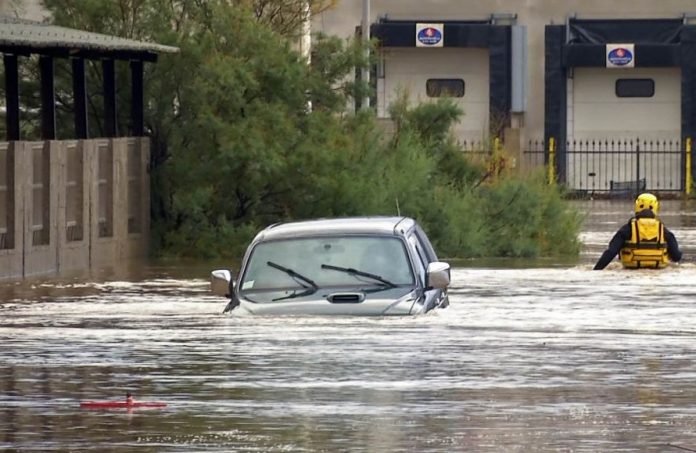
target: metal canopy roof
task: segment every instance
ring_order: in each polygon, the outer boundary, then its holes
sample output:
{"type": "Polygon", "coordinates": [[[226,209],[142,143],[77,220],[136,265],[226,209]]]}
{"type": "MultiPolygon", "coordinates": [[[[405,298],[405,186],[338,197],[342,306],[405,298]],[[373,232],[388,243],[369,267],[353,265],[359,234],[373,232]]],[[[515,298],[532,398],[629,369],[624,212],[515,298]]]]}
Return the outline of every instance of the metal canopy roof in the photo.
{"type": "Polygon", "coordinates": [[[71,56],[93,58],[109,56],[113,58],[155,60],[158,53],[175,53],[180,50],[176,47],[139,41],[103,34],[90,32],[53,25],[40,22],[0,15],[0,52],[9,53],[29,54],[36,53],[67,57],[71,56]]]}

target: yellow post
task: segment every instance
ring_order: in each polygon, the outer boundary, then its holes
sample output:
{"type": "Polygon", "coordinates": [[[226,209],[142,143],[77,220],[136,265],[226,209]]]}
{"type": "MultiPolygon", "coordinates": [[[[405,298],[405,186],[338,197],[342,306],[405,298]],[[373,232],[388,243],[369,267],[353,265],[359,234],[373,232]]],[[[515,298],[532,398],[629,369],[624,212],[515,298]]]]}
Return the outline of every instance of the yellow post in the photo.
{"type": "Polygon", "coordinates": [[[548,170],[548,180],[549,184],[554,184],[556,180],[555,169],[555,155],[556,147],[555,140],[552,136],[549,139],[549,147],[548,170]]]}
{"type": "Polygon", "coordinates": [[[497,137],[495,139],[494,137],[493,155],[497,157],[498,153],[499,155],[500,147],[500,139],[501,138],[497,137]]]}
{"type": "Polygon", "coordinates": [[[685,148],[686,156],[685,162],[686,166],[685,181],[685,190],[687,196],[691,194],[692,182],[692,141],[691,137],[686,137],[686,144],[685,148]]]}

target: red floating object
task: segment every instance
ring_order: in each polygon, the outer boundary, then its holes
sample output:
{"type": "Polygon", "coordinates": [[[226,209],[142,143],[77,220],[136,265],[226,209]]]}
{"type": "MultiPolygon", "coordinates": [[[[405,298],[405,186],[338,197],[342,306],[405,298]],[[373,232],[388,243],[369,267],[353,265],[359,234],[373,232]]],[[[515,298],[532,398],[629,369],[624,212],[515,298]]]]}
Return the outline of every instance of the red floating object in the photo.
{"type": "Polygon", "coordinates": [[[126,402],[108,401],[85,401],[80,403],[80,407],[83,408],[145,408],[166,407],[168,404],[161,402],[134,402],[130,403],[126,402]]]}
{"type": "Polygon", "coordinates": [[[161,402],[148,402],[134,401],[131,395],[128,393],[125,401],[86,401],[80,402],[80,407],[90,409],[99,409],[122,408],[130,409],[131,408],[157,408],[166,407],[168,404],[161,402]]]}

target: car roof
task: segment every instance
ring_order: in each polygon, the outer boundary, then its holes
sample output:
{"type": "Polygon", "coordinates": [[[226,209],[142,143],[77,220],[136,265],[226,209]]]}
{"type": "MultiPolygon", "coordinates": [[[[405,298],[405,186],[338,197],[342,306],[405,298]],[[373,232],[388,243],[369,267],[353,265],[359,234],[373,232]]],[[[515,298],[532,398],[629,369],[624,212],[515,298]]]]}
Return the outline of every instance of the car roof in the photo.
{"type": "Polygon", "coordinates": [[[374,234],[403,235],[417,223],[413,219],[401,216],[371,216],[367,217],[351,217],[318,219],[274,224],[261,231],[253,241],[278,239],[294,237],[342,234],[374,234]]]}

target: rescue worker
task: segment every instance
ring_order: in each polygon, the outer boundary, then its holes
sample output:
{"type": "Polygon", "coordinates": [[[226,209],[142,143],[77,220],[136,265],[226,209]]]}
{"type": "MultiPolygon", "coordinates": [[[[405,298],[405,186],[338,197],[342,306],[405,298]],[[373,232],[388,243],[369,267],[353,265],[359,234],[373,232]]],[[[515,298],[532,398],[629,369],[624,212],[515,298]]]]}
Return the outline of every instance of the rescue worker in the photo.
{"type": "Polygon", "coordinates": [[[643,193],[638,196],[635,202],[635,216],[626,224],[619,229],[611,240],[608,247],[603,253],[595,265],[593,270],[603,270],[619,253],[622,264],[626,268],[663,268],[667,266],[670,260],[678,263],[682,257],[676,238],[663,224],[657,217],[659,202],[655,195],[648,193],[643,193]]]}

